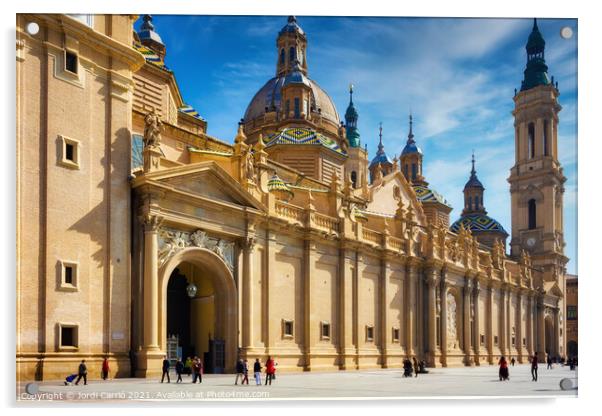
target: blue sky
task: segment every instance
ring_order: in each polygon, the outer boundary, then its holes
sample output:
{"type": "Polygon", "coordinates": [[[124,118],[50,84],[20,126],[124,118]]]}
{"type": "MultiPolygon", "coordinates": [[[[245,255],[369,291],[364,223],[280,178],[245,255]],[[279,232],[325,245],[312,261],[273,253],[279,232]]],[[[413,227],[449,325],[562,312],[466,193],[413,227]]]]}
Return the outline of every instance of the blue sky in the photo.
{"type": "MultiPolygon", "coordinates": [[[[298,16],[298,22],[307,34],[309,76],[316,81],[331,95],[342,117],[348,103],[348,84],[355,84],[354,101],[360,115],[358,124],[363,143],[367,143],[371,158],[376,150],[379,122],[383,122],[383,140],[386,152],[391,156],[400,153],[407,139],[409,110],[413,113],[415,138],[424,153],[424,173],[432,188],[443,194],[453,204],[452,221],[457,220],[463,205],[462,189],[469,175],[471,151],[475,151],[478,176],[486,188],[485,204],[489,214],[500,222],[510,232],[510,197],[507,177],[514,162],[513,101],[514,88],[519,88],[526,61],[525,44],[532,27],[532,19],[357,18],[298,16]]],[[[286,22],[286,16],[181,16],[155,15],[153,21],[167,48],[166,64],[174,71],[185,101],[197,109],[208,122],[208,133],[230,143],[235,136],[237,125],[253,95],[275,72],[277,32],[286,22]]],[[[559,154],[568,180],[565,184],[565,253],[569,257],[568,272],[577,273],[577,21],[573,19],[538,19],[538,25],[546,41],[546,59],[550,74],[559,82],[560,97],[559,154]],[[574,37],[564,40],[560,35],[561,27],[572,27],[574,37]]]]}

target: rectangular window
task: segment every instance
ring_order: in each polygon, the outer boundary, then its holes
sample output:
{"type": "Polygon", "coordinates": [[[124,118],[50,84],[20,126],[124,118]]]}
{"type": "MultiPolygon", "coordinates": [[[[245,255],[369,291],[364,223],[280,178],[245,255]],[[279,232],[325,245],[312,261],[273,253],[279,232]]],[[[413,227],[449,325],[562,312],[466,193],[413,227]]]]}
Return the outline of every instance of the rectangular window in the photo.
{"type": "Polygon", "coordinates": [[[78,282],[78,264],[74,262],[60,261],[60,267],[61,271],[60,280],[60,289],[70,291],[77,290],[78,282]]]}
{"type": "Polygon", "coordinates": [[[481,334],[480,335],[480,345],[484,346],[485,344],[485,335],[481,334]]]}
{"type": "Polygon", "coordinates": [[[515,338],[513,335],[511,339],[511,344],[512,346],[516,346],[515,339],[515,338]]]}
{"type": "Polygon", "coordinates": [[[74,74],[78,73],[78,55],[70,51],[66,50],[65,53],[65,70],[70,72],[74,74]]]}
{"type": "Polygon", "coordinates": [[[524,348],[526,345],[526,339],[524,336],[522,339],[522,344],[524,348]]]}
{"type": "Polygon", "coordinates": [[[286,100],[285,107],[285,117],[289,117],[290,111],[290,100],[286,100]]]}
{"type": "Polygon", "coordinates": [[[366,341],[370,342],[373,341],[374,337],[374,327],[372,326],[366,326],[366,341]]]}
{"type": "Polygon", "coordinates": [[[282,325],[282,330],[283,338],[292,338],[293,336],[293,321],[289,320],[283,320],[282,325]]]}
{"type": "Polygon", "coordinates": [[[60,135],[59,137],[60,155],[59,164],[65,167],[76,169],[80,169],[80,163],[79,154],[80,156],[79,141],[60,135]]]}
{"type": "Polygon", "coordinates": [[[321,339],[326,340],[330,339],[330,324],[327,322],[323,322],[325,321],[321,322],[321,339]]]}
{"type": "Polygon", "coordinates": [[[59,348],[65,349],[69,349],[78,348],[78,329],[77,325],[71,324],[59,324],[59,348]]]}
{"type": "Polygon", "coordinates": [[[498,337],[496,334],[494,337],[494,345],[498,346],[496,345],[498,345],[498,337]]]}
{"type": "Polygon", "coordinates": [[[577,306],[575,305],[568,305],[567,308],[567,320],[576,320],[577,318],[577,306]]]}
{"type": "Polygon", "coordinates": [[[400,336],[400,332],[399,328],[393,328],[392,331],[392,342],[399,342],[400,336]]]}

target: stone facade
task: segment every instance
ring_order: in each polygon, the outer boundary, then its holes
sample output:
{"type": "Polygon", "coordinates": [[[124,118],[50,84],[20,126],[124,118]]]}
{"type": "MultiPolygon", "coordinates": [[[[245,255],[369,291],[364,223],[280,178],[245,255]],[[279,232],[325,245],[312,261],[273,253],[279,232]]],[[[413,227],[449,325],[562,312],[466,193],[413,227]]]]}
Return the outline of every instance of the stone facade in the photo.
{"type": "MultiPolygon", "coordinates": [[[[384,175],[381,170],[368,184],[367,152],[350,147],[331,99],[307,77],[305,34],[292,16],[279,35],[277,75],[290,103],[300,98],[302,112],[283,102],[262,108],[262,101],[254,98],[232,144],[208,136],[206,121],[184,103],[173,73],[162,62],[168,54],[156,33],[135,34],[132,16],[94,16],[91,26],[75,18],[61,15],[18,15],[17,28],[17,164],[18,168],[17,371],[18,379],[58,379],[85,357],[93,367],[108,355],[113,375],[149,377],[160,373],[160,362],[177,335],[181,354],[202,356],[214,371],[232,371],[236,358],[276,357],[281,371],[304,371],[400,367],[403,357],[415,356],[433,366],[495,364],[499,355],[512,355],[522,362],[535,352],[565,353],[562,323],[565,260],[561,248],[552,256],[523,245],[522,195],[547,186],[548,171],[543,169],[537,180],[523,177],[519,159],[510,180],[513,194],[512,254],[507,256],[502,240],[486,247],[470,229],[449,230],[449,205],[426,187],[419,165],[420,183],[414,184],[395,162],[384,175]],[[65,50],[77,54],[79,66],[76,74],[64,72],[65,50]],[[308,173],[308,165],[287,166],[286,154],[306,158],[320,168],[308,173]],[[37,35],[27,33],[25,25],[34,20],[41,28],[37,35]]],[[[546,93],[546,107],[558,97],[547,85],[517,95],[517,120],[540,103],[528,97],[546,93]]],[[[563,204],[545,189],[538,202],[563,204]]],[[[555,154],[539,164],[559,168],[555,154]]],[[[542,245],[550,241],[547,228],[541,231],[542,245]]]]}

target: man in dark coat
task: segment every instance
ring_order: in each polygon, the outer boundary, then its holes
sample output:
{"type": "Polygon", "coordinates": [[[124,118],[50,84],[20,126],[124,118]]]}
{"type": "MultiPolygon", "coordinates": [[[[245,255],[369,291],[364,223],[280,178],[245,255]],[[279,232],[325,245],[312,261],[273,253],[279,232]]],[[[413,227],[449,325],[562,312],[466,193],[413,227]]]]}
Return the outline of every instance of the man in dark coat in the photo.
{"type": "Polygon", "coordinates": [[[178,358],[178,359],[175,366],[177,377],[176,383],[178,383],[182,382],[182,374],[184,370],[184,365],[180,358],[178,358]]]}
{"type": "Polygon", "coordinates": [[[164,356],[164,359],[162,365],[162,374],[161,383],[165,382],[164,381],[165,376],[167,375],[167,379],[169,384],[170,382],[169,370],[170,368],[170,363],[166,356],[164,356]]]}
{"type": "Polygon", "coordinates": [[[78,377],[76,383],[77,386],[82,377],[84,380],[84,385],[87,385],[87,367],[85,363],[85,360],[82,360],[78,368],[78,377]]]}

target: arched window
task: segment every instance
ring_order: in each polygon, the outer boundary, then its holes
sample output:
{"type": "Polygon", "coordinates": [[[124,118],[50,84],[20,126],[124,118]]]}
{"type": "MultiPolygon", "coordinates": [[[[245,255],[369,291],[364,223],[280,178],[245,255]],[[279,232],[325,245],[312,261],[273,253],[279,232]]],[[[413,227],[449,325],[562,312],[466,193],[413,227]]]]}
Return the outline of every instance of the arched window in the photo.
{"type": "Polygon", "coordinates": [[[404,175],[406,178],[407,180],[408,178],[408,165],[406,164],[404,164],[404,175]]]}
{"type": "Polygon", "coordinates": [[[412,180],[415,180],[416,179],[417,171],[417,167],[415,163],[412,163],[412,180]]]}
{"type": "Polygon", "coordinates": [[[472,196],[469,196],[468,201],[468,209],[471,210],[472,210],[472,196]]]}
{"type": "Polygon", "coordinates": [[[357,188],[357,175],[356,171],[352,171],[351,174],[351,178],[352,186],[354,189],[357,188]]]}
{"type": "Polygon", "coordinates": [[[294,117],[298,119],[299,117],[300,119],[300,99],[297,97],[295,97],[294,100],[294,117]]]}
{"type": "Polygon", "coordinates": [[[292,46],[289,50],[289,61],[291,65],[293,64],[296,58],[295,53],[295,48],[293,47],[292,46]]]}
{"type": "Polygon", "coordinates": [[[479,197],[477,196],[475,196],[475,209],[478,210],[479,208],[479,197]]]}
{"type": "Polygon", "coordinates": [[[530,199],[528,202],[528,229],[535,229],[537,225],[536,216],[536,203],[535,199],[530,199]]]}
{"type": "Polygon", "coordinates": [[[285,62],[285,53],[284,49],[285,48],[281,49],[280,56],[280,63],[282,66],[285,62]]]}
{"type": "Polygon", "coordinates": [[[531,123],[528,126],[528,156],[530,159],[534,158],[535,154],[535,130],[534,125],[535,124],[531,123]]]}

